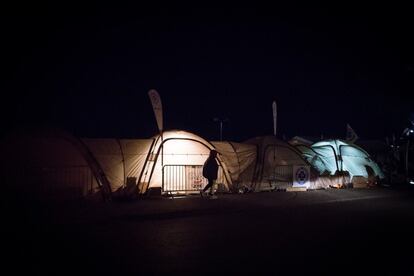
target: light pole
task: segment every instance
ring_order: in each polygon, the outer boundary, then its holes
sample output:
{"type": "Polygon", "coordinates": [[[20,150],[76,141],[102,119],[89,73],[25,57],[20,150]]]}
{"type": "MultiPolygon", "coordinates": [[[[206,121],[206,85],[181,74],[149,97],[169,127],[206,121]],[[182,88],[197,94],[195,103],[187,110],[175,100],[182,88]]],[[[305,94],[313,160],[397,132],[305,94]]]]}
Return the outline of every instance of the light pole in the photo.
{"type": "Polygon", "coordinates": [[[223,124],[224,123],[230,121],[226,118],[217,118],[217,117],[213,119],[215,122],[219,122],[220,128],[220,141],[222,141],[223,124]]]}

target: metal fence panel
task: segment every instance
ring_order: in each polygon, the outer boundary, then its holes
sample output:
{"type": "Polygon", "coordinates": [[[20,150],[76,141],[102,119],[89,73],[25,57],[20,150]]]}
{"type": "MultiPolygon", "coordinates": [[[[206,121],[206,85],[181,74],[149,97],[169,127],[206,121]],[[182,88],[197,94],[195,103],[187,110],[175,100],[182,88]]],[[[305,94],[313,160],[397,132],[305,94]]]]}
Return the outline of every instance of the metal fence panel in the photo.
{"type": "Polygon", "coordinates": [[[200,191],[207,183],[207,179],[202,176],[202,165],[165,165],[163,168],[163,183],[162,192],[191,192],[200,191]]]}

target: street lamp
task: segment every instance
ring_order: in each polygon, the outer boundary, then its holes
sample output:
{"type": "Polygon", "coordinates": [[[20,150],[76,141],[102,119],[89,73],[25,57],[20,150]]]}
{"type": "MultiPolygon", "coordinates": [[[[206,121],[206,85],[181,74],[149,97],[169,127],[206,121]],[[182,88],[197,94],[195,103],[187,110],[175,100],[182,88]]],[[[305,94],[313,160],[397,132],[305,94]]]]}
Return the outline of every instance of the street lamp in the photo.
{"type": "Polygon", "coordinates": [[[229,121],[229,119],[227,118],[219,118],[217,117],[213,119],[215,122],[219,122],[220,128],[220,141],[222,141],[223,124],[224,123],[229,121]]]}

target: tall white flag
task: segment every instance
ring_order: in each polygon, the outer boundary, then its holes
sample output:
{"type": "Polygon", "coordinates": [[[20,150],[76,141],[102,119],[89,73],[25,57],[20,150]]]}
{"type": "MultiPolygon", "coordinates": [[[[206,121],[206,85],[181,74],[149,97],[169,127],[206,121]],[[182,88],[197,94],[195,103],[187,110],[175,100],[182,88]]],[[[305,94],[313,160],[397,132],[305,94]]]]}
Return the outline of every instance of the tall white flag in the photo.
{"type": "Polygon", "coordinates": [[[152,89],[148,92],[148,94],[150,98],[158,127],[159,131],[161,132],[163,129],[163,119],[162,104],[161,99],[158,92],[156,90],[152,89]]]}
{"type": "Polygon", "coordinates": [[[276,101],[273,101],[272,107],[273,111],[273,122],[274,136],[276,136],[277,119],[277,110],[276,101]]]}
{"type": "Polygon", "coordinates": [[[349,124],[347,124],[346,139],[348,141],[352,143],[353,143],[359,138],[357,134],[355,132],[351,127],[349,124]]]}

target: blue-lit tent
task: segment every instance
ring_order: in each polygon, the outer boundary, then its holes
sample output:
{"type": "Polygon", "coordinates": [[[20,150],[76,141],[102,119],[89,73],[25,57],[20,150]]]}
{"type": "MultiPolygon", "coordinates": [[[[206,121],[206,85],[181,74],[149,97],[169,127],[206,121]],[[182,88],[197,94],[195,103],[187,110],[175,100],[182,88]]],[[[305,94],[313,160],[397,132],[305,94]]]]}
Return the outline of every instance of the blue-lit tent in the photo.
{"type": "Polygon", "coordinates": [[[341,140],[325,140],[312,144],[314,145],[308,146],[301,145],[295,146],[302,152],[302,156],[318,171],[320,175],[333,175],[339,172],[348,172],[351,179],[361,177],[368,178],[373,177],[384,178],[384,176],[378,165],[373,161],[368,153],[357,145],[341,140]]]}

